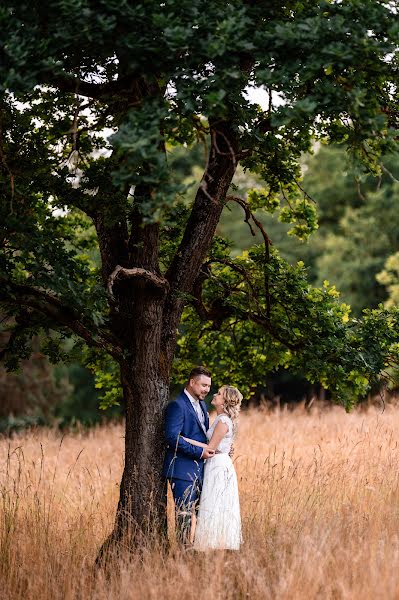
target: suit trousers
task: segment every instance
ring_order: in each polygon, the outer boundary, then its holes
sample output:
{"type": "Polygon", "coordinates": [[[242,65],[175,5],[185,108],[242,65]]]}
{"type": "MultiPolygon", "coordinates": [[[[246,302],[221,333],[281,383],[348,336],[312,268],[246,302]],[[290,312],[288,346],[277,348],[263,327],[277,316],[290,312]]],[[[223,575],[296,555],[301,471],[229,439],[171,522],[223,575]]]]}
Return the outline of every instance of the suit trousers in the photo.
{"type": "Polygon", "coordinates": [[[178,542],[184,546],[190,545],[190,537],[193,512],[198,510],[200,496],[202,485],[202,480],[198,479],[194,481],[189,481],[174,478],[169,479],[175,504],[176,526],[176,533],[178,542]]]}

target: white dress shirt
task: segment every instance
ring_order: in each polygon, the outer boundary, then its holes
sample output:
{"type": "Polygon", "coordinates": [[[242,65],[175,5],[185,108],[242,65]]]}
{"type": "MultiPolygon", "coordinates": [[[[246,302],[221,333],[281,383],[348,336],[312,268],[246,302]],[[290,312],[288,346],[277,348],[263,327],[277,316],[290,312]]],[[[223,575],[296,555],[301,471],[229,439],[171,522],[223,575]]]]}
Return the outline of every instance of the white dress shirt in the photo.
{"type": "Polygon", "coordinates": [[[184,390],[185,394],[186,394],[190,401],[199,419],[203,429],[206,434],[205,423],[205,419],[199,400],[195,398],[185,389],[184,390]]]}

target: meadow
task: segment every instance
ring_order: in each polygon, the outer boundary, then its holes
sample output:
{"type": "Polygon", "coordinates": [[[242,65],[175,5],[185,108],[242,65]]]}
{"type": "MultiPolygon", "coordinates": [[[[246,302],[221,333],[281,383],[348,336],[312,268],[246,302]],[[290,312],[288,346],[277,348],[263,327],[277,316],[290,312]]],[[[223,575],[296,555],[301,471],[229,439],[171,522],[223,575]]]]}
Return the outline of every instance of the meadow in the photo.
{"type": "Polygon", "coordinates": [[[314,406],[309,412],[300,408],[293,411],[250,410],[242,415],[234,458],[239,481],[244,540],[242,551],[235,553],[182,553],[173,543],[169,552],[148,544],[140,552],[122,554],[107,571],[92,568],[97,550],[112,527],[123,460],[123,429],[121,425],[110,425],[64,435],[54,430],[42,429],[0,439],[0,597],[9,600],[92,600],[174,599],[195,600],[199,598],[308,600],[313,599],[395,599],[399,596],[399,409],[389,406],[384,410],[373,408],[348,414],[338,407],[324,409],[314,406]]]}

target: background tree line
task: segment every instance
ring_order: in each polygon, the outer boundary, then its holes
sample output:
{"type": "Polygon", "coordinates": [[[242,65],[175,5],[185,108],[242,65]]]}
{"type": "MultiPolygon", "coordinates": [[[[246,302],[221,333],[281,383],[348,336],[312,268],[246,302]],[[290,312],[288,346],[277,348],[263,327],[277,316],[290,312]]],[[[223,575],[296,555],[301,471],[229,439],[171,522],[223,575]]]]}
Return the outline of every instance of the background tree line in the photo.
{"type": "MultiPolygon", "coordinates": [[[[303,260],[309,274],[310,283],[321,287],[326,279],[339,290],[342,301],[350,305],[353,315],[359,317],[365,308],[376,308],[381,302],[389,306],[399,301],[399,181],[399,156],[394,154],[383,158],[384,169],[379,177],[363,174],[348,156],[343,147],[318,145],[313,154],[304,155],[302,161],[303,187],[316,204],[319,227],[306,243],[286,234],[290,226],[279,221],[276,216],[258,212],[259,217],[283,257],[292,264],[303,260]]],[[[9,374],[1,367],[0,402],[0,430],[8,431],[31,425],[54,424],[61,427],[77,423],[92,425],[104,419],[120,417],[123,413],[123,407],[113,406],[104,411],[99,408],[102,388],[96,388],[94,374],[81,362],[52,364],[40,351],[40,338],[35,341],[36,354],[31,358],[25,360],[19,374],[9,374]]],[[[218,229],[220,235],[230,240],[233,253],[239,255],[250,248],[254,240],[250,230],[243,221],[240,206],[233,205],[225,208],[218,229]]],[[[192,184],[202,174],[203,152],[201,145],[195,145],[189,155],[171,147],[170,153],[174,168],[190,187],[186,194],[188,203],[192,200],[190,192],[192,184]]],[[[269,392],[285,390],[285,399],[301,400],[310,387],[298,376],[284,370],[275,373],[265,370],[264,386],[269,392]]],[[[240,192],[244,194],[250,189],[261,185],[260,180],[240,169],[234,180],[240,192]]],[[[98,263],[99,258],[94,251],[91,257],[98,263]]],[[[260,243],[260,234],[256,233],[255,239],[260,243]]],[[[3,332],[3,340],[9,335],[3,332]]]]}

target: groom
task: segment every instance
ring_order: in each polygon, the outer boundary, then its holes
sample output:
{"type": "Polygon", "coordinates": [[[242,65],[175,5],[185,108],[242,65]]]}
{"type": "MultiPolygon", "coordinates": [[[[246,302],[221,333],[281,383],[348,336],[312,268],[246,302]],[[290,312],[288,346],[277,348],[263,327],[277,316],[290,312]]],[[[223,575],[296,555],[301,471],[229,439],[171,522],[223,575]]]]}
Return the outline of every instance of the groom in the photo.
{"type": "Polygon", "coordinates": [[[189,375],[187,384],[183,392],[167,406],[165,420],[165,434],[167,445],[167,450],[162,474],[170,481],[176,509],[177,536],[180,543],[186,546],[190,544],[190,538],[192,514],[198,501],[202,485],[204,465],[204,460],[210,458],[214,455],[214,451],[201,448],[185,441],[182,436],[207,444],[206,432],[209,427],[209,417],[204,400],[211,388],[211,373],[202,366],[193,368],[189,375]]]}

